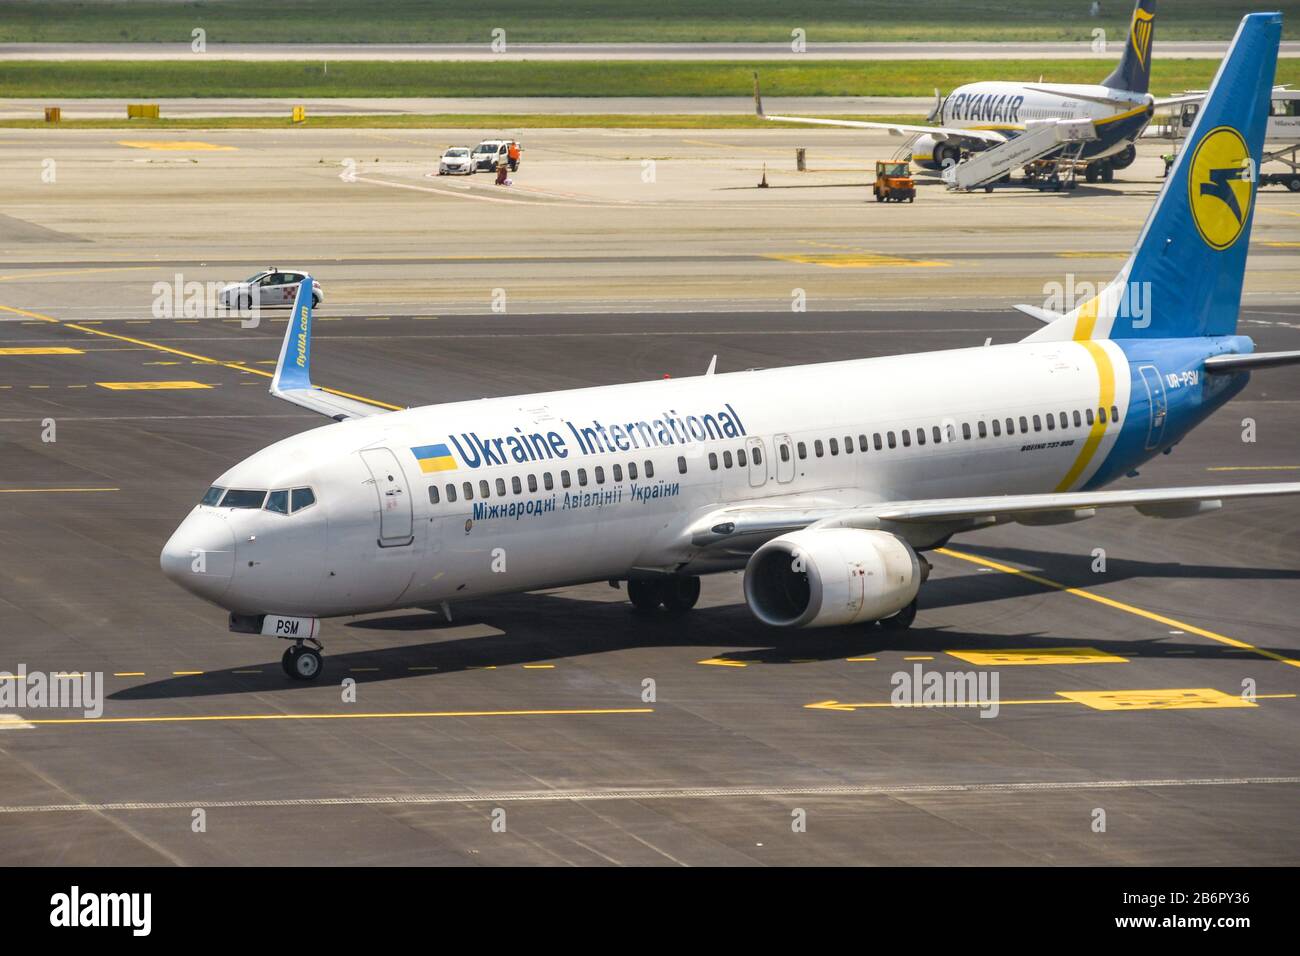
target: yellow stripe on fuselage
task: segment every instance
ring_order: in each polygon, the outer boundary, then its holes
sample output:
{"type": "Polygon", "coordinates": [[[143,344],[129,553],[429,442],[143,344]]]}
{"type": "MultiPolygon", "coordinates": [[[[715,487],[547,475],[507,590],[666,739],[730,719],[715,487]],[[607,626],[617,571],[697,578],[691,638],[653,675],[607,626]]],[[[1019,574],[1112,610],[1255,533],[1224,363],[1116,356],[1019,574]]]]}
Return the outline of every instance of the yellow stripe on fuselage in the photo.
{"type": "MultiPolygon", "coordinates": [[[[1109,409],[1115,401],[1115,372],[1109,355],[1104,347],[1092,338],[1098,316],[1101,298],[1095,297],[1082,306],[1076,322],[1073,339],[1084,347],[1093,360],[1097,370],[1099,383],[1098,409],[1109,409]]],[[[1057,493],[1069,491],[1082,476],[1091,462],[1106,432],[1107,423],[1098,414],[1073,465],[1055,489],[1057,493]]]]}

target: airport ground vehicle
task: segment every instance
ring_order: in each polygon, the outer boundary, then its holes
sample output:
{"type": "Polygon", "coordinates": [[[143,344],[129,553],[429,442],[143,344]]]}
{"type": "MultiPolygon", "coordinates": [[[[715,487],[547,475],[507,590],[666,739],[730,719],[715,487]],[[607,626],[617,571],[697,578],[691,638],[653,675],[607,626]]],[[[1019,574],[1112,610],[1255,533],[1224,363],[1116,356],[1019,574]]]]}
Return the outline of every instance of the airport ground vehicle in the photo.
{"type": "Polygon", "coordinates": [[[873,192],[876,201],[913,202],[915,197],[915,184],[910,174],[909,164],[905,161],[877,161],[876,165],[873,192]]]}
{"type": "Polygon", "coordinates": [[[506,162],[512,172],[517,170],[519,165],[518,154],[522,149],[516,140],[487,140],[479,144],[473,151],[474,169],[484,171],[494,171],[499,163],[506,162]],[[511,150],[514,146],[514,158],[512,158],[511,150]]]}
{"type": "Polygon", "coordinates": [[[438,175],[446,175],[457,174],[472,175],[475,171],[475,164],[471,156],[471,150],[467,147],[449,147],[442,155],[439,162],[438,175]]]}
{"type": "MultiPolygon", "coordinates": [[[[304,273],[280,270],[274,266],[241,282],[228,285],[219,292],[219,301],[224,307],[237,308],[291,306],[298,292],[299,286],[304,278],[304,273]]],[[[318,306],[325,298],[320,282],[313,281],[312,306],[318,306]]]]}

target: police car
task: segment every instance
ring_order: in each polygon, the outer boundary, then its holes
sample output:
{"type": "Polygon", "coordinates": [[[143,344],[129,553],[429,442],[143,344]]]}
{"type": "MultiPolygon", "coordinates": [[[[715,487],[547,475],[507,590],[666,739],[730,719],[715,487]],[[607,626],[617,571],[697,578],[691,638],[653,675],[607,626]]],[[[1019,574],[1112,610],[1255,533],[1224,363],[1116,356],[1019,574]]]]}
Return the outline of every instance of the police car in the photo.
{"type": "Polygon", "coordinates": [[[442,155],[439,162],[438,175],[459,174],[474,174],[476,165],[471,157],[471,150],[467,147],[450,147],[442,155]]]}
{"type": "MultiPolygon", "coordinates": [[[[285,271],[273,267],[256,274],[241,282],[229,285],[222,289],[219,295],[220,304],[233,309],[250,308],[255,305],[262,307],[292,306],[304,274],[299,272],[285,271]]],[[[313,308],[323,302],[323,289],[317,280],[313,288],[313,308]]]]}

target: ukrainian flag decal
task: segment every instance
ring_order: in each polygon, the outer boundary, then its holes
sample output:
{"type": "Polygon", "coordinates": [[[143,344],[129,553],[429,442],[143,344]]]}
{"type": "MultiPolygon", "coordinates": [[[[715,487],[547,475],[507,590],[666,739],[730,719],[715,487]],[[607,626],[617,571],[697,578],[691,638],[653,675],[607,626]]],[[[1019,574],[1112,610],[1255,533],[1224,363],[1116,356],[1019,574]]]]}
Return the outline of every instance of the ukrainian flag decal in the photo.
{"type": "Polygon", "coordinates": [[[447,445],[443,444],[434,444],[424,446],[412,447],[411,451],[416,459],[423,473],[427,473],[456,470],[458,466],[447,445]]]}

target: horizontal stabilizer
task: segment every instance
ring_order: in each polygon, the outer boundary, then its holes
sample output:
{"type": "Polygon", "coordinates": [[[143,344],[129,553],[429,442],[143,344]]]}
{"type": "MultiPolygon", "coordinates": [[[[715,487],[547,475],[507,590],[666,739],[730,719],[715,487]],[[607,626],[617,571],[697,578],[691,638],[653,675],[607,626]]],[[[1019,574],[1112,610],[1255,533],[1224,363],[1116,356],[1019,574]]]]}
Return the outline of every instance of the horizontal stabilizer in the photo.
{"type": "Polygon", "coordinates": [[[1300,351],[1285,351],[1257,353],[1216,355],[1205,360],[1206,372],[1222,374],[1247,370],[1295,364],[1300,364],[1300,351]]]}
{"type": "Polygon", "coordinates": [[[1019,311],[1045,324],[1049,324],[1065,317],[1064,315],[1047,309],[1027,304],[1018,304],[1013,307],[1019,311]]]}

